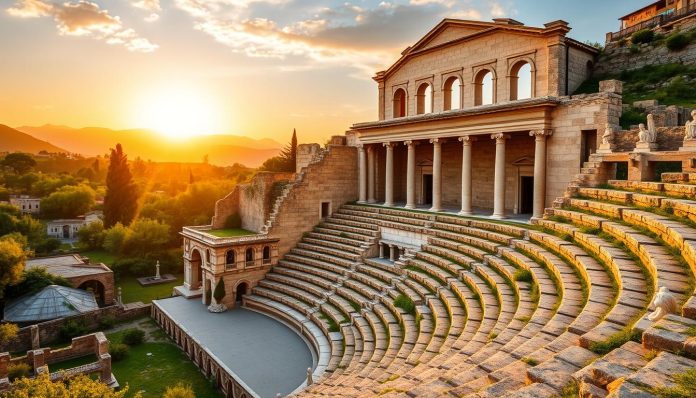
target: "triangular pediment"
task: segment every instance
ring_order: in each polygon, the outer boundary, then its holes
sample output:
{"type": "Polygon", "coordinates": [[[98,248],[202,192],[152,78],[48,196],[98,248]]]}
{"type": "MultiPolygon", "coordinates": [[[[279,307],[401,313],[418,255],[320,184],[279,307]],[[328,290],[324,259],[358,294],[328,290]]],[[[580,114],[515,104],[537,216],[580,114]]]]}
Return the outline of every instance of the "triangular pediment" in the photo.
{"type": "Polygon", "coordinates": [[[413,52],[427,49],[458,39],[474,34],[490,27],[471,24],[457,24],[449,22],[446,22],[424,37],[425,40],[417,43],[408,52],[413,52]]]}
{"type": "Polygon", "coordinates": [[[533,166],[534,164],[534,158],[529,156],[524,156],[512,162],[513,166],[533,166]]]}

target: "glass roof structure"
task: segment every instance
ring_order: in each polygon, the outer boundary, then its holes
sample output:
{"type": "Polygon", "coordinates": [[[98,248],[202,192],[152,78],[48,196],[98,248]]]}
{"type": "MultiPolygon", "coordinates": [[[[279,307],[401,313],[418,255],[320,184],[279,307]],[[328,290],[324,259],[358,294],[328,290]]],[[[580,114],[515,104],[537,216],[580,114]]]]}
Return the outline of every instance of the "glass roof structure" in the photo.
{"type": "Polygon", "coordinates": [[[87,291],[61,286],[51,285],[34,294],[23,296],[6,305],[4,312],[4,320],[11,322],[25,323],[49,320],[63,317],[67,317],[95,310],[98,306],[93,294],[87,291]]]}

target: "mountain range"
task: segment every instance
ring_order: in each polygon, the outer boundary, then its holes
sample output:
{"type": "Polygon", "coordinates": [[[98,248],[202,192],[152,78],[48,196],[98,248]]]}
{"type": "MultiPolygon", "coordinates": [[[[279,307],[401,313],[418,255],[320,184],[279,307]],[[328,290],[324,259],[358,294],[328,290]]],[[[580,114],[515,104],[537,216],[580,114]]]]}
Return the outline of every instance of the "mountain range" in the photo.
{"type": "MultiPolygon", "coordinates": [[[[256,139],[248,137],[231,135],[211,135],[192,137],[180,140],[170,140],[151,130],[143,129],[117,130],[98,127],[75,128],[48,124],[43,126],[18,126],[15,131],[41,142],[63,148],[54,151],[67,151],[88,156],[104,155],[119,142],[130,159],[140,158],[160,162],[200,162],[206,155],[211,164],[226,165],[239,163],[252,167],[257,167],[267,159],[278,154],[282,145],[271,139],[256,139]]],[[[4,137],[0,131],[0,142],[8,141],[4,137]]]]}
{"type": "Polygon", "coordinates": [[[41,140],[5,125],[0,124],[0,152],[22,152],[33,153],[35,154],[42,151],[53,152],[67,152],[66,150],[58,147],[48,142],[41,140]]]}

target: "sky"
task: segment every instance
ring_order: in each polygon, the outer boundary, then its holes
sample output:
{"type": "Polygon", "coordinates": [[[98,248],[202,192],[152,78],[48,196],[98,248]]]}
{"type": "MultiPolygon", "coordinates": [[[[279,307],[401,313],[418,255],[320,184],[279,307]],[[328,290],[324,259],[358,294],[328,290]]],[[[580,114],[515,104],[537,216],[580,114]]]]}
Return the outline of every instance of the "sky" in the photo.
{"type": "Polygon", "coordinates": [[[330,135],[342,134],[354,123],[377,119],[377,87],[371,76],[396,61],[403,49],[414,43],[444,17],[481,20],[508,16],[535,27],[557,19],[567,20],[573,29],[568,35],[580,41],[604,42],[605,33],[617,30],[619,17],[650,2],[634,0],[498,0],[494,1],[444,0],[13,0],[0,0],[0,123],[12,126],[54,124],[76,127],[97,126],[117,129],[152,128],[176,135],[221,133],[275,139],[285,143],[295,127],[301,142],[325,142],[330,135]]]}

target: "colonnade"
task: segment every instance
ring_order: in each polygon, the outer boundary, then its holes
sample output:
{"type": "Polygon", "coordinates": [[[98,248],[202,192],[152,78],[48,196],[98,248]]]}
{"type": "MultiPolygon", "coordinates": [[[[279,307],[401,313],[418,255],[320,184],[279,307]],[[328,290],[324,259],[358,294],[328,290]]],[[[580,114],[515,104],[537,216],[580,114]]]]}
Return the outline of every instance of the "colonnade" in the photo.
{"type": "MultiPolygon", "coordinates": [[[[545,205],[546,179],[547,138],[553,131],[546,129],[530,131],[529,135],[535,139],[533,203],[533,217],[542,218],[545,205]]],[[[495,142],[494,189],[492,218],[499,219],[505,218],[506,162],[506,142],[511,136],[502,132],[489,135],[495,142]]],[[[359,180],[359,203],[376,203],[376,150],[375,145],[362,145],[358,145],[359,180]]],[[[473,215],[472,156],[472,149],[475,141],[486,136],[480,135],[466,135],[458,138],[463,148],[461,182],[461,215],[473,215]]],[[[433,163],[432,204],[430,211],[442,211],[442,148],[443,138],[434,138],[429,140],[433,151],[433,163]]],[[[402,142],[407,148],[406,187],[406,209],[416,209],[416,155],[415,146],[420,143],[411,139],[402,142]]],[[[398,142],[385,142],[380,144],[386,149],[385,174],[385,199],[384,206],[394,207],[394,149],[398,142]]]]}

